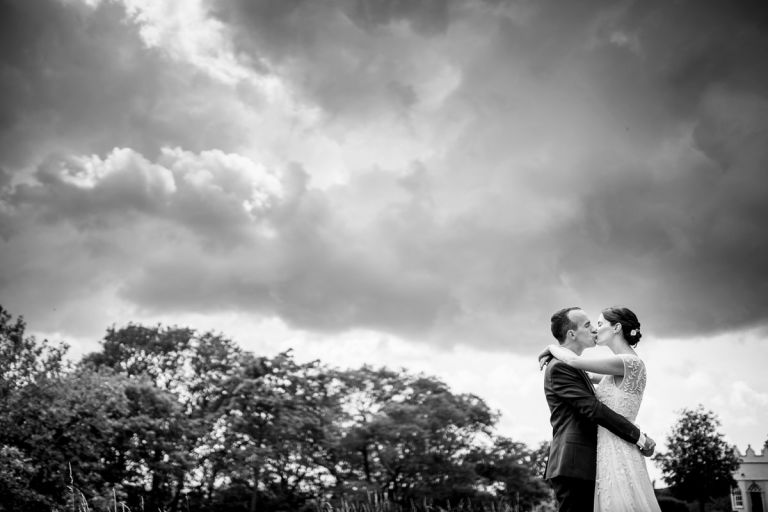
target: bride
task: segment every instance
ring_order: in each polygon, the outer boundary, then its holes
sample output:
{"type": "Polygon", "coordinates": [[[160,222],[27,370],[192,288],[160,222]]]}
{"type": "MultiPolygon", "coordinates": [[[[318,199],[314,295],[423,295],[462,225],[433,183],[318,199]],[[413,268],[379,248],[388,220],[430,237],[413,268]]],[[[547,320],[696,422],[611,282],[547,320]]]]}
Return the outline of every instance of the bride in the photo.
{"type": "MultiPolygon", "coordinates": [[[[597,322],[597,345],[606,346],[614,353],[610,356],[597,358],[586,358],[556,344],[548,345],[548,352],[554,357],[575,368],[604,375],[596,391],[596,397],[611,409],[634,422],[640,407],[646,383],[646,366],[633,350],[641,338],[640,324],[635,314],[626,307],[611,307],[603,310],[597,322]]],[[[594,512],[636,511],[641,512],[660,512],[643,456],[635,446],[621,439],[603,427],[598,427],[596,480],[594,512]]]]}

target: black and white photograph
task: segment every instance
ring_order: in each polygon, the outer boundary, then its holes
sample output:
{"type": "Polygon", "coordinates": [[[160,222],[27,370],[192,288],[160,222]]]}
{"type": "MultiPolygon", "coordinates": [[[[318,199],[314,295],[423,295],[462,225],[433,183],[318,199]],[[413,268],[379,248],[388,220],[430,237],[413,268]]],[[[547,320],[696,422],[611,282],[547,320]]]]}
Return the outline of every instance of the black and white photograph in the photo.
{"type": "Polygon", "coordinates": [[[0,0],[0,512],[763,512],[768,510],[768,61],[768,2],[748,0],[0,0]]]}

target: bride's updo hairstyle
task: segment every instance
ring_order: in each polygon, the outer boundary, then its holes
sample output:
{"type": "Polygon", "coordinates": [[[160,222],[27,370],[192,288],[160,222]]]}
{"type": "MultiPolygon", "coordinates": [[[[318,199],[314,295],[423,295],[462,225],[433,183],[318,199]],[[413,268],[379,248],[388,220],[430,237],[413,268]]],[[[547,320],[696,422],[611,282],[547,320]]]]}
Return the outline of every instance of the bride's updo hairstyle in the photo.
{"type": "Polygon", "coordinates": [[[617,323],[621,324],[623,337],[632,347],[636,346],[642,336],[640,329],[640,324],[635,313],[625,307],[608,307],[601,312],[603,316],[612,326],[617,323]]]}

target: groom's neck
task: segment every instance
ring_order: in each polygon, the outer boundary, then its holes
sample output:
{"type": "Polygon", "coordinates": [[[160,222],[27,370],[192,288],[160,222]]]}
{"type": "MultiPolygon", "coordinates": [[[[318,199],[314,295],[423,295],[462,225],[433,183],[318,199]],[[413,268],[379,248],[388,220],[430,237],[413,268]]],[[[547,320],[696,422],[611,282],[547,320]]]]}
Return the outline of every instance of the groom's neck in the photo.
{"type": "Polygon", "coordinates": [[[566,341],[562,346],[570,350],[578,355],[581,355],[584,349],[584,347],[575,341],[566,341]]]}

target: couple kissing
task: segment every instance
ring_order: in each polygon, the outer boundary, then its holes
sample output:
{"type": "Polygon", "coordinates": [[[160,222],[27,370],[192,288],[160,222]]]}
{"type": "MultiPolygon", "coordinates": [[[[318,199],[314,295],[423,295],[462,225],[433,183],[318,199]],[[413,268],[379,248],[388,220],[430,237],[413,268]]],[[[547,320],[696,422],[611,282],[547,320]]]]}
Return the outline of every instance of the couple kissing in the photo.
{"type": "Polygon", "coordinates": [[[560,512],[660,512],[644,459],[654,453],[655,443],[634,424],[641,404],[646,382],[645,364],[634,350],[641,337],[639,320],[632,311],[621,306],[603,309],[595,324],[581,308],[571,307],[556,311],[551,318],[551,331],[558,343],[550,345],[539,355],[540,368],[545,368],[544,387],[553,434],[545,475],[554,490],[560,512]],[[613,354],[606,356],[585,358],[582,351],[597,345],[608,347],[613,354]],[[602,375],[598,385],[594,385],[587,371],[602,375]]]}

